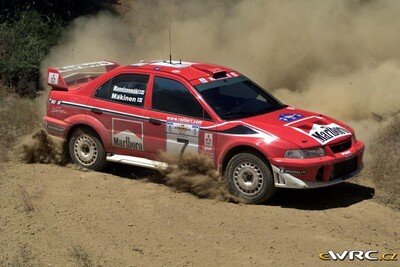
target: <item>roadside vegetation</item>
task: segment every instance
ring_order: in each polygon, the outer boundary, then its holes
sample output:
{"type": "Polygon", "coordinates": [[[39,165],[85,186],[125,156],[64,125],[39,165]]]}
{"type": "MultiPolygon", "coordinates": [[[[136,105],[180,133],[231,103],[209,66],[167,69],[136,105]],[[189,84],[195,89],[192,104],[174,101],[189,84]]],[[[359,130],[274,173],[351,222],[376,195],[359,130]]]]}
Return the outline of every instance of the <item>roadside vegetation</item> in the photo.
{"type": "Polygon", "coordinates": [[[42,59],[49,52],[50,48],[58,42],[65,28],[71,20],[82,15],[92,14],[105,9],[112,11],[113,5],[118,2],[115,0],[89,0],[85,1],[73,0],[65,0],[55,1],[49,0],[29,1],[25,0],[19,1],[6,0],[0,2],[0,85],[0,89],[9,93],[15,93],[21,96],[35,98],[38,92],[43,90],[40,81],[39,65],[42,59]]]}
{"type": "Polygon", "coordinates": [[[48,0],[30,1],[24,0],[18,1],[6,0],[0,2],[0,161],[6,160],[8,152],[12,145],[18,138],[31,132],[41,126],[41,111],[45,105],[44,101],[38,99],[44,90],[40,78],[40,62],[53,46],[59,42],[64,30],[72,20],[79,16],[90,14],[106,9],[113,12],[113,6],[118,2],[114,0],[90,0],[86,1],[72,0],[64,0],[56,1],[48,0]]]}

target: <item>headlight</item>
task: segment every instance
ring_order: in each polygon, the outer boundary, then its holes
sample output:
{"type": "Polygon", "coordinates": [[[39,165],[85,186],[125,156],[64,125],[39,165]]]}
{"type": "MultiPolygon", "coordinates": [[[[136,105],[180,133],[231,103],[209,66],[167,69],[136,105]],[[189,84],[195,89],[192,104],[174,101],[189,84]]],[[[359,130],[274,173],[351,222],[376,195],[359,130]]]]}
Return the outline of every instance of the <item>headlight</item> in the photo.
{"type": "Polygon", "coordinates": [[[321,147],[317,148],[314,148],[302,150],[287,150],[285,153],[284,157],[287,158],[310,158],[321,157],[325,155],[325,152],[323,148],[321,147]]]}

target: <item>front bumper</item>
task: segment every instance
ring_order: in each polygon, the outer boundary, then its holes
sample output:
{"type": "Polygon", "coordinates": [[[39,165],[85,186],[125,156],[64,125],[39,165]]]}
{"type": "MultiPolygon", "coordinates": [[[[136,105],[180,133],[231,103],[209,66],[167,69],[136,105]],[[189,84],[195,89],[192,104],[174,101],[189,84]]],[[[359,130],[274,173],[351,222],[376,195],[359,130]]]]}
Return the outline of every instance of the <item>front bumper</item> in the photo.
{"type": "Polygon", "coordinates": [[[363,168],[363,165],[355,171],[336,179],[328,181],[304,181],[289,174],[280,172],[280,169],[273,165],[272,166],[274,174],[275,187],[286,188],[302,189],[313,188],[325,187],[341,183],[354,176],[358,174],[363,168]]]}
{"type": "Polygon", "coordinates": [[[274,178],[275,186],[283,188],[296,188],[300,189],[324,187],[340,183],[358,174],[363,168],[363,162],[362,160],[365,147],[363,142],[357,141],[353,141],[351,148],[345,151],[338,153],[333,153],[329,150],[325,157],[302,159],[292,159],[286,158],[270,159],[274,178]]]}

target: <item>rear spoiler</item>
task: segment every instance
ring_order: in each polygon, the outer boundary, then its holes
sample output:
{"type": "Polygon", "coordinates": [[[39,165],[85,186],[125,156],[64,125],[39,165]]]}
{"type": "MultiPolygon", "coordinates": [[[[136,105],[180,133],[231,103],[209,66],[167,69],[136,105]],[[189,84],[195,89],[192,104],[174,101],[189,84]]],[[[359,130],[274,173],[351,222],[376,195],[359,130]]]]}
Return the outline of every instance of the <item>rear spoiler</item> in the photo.
{"type": "Polygon", "coordinates": [[[110,61],[101,61],[97,62],[85,63],[82,64],[66,66],[58,68],[48,68],[47,83],[49,85],[54,89],[63,90],[68,90],[68,86],[75,85],[81,83],[90,81],[104,73],[109,71],[119,66],[117,63],[110,61]],[[100,67],[104,71],[91,72],[87,72],[87,70],[92,69],[99,69],[100,67]]]}

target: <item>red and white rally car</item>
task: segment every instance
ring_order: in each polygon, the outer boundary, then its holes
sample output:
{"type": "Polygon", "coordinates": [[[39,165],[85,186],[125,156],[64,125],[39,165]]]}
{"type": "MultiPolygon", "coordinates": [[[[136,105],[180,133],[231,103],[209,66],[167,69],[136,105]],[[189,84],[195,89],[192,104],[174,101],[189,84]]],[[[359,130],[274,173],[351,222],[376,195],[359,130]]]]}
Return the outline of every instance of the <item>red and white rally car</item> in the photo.
{"type": "Polygon", "coordinates": [[[159,151],[181,154],[190,153],[203,153],[214,159],[215,165],[225,177],[232,193],[251,203],[259,203],[271,197],[277,188],[311,188],[333,185],[357,174],[363,166],[364,143],[356,139],[353,129],[343,123],[324,115],[284,105],[265,90],[237,71],[217,65],[171,61],[158,61],[121,66],[113,62],[103,61],[98,62],[48,69],[48,83],[51,87],[44,124],[50,134],[68,141],[71,159],[77,164],[90,169],[99,170],[109,161],[151,168],[166,166],[159,159],[159,151]]]}

